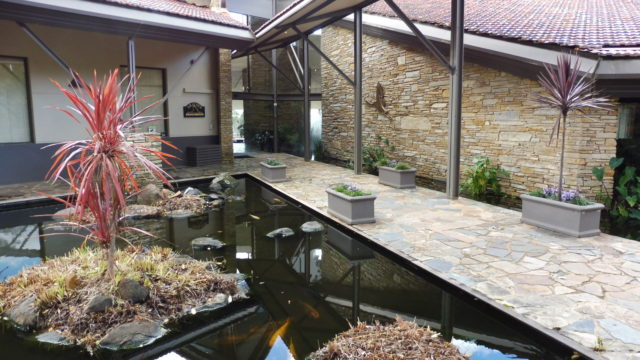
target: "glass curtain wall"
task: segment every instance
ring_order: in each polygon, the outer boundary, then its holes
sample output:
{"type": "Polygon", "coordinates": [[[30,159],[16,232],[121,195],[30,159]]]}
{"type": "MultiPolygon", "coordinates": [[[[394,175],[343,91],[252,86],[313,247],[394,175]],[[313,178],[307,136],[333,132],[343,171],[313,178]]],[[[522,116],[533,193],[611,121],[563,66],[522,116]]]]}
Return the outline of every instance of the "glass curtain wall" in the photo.
{"type": "MultiPolygon", "coordinates": [[[[276,71],[260,55],[252,55],[232,60],[232,77],[234,97],[233,109],[234,153],[239,154],[260,151],[273,151],[275,138],[274,127],[276,116],[278,124],[278,151],[300,156],[304,155],[304,110],[303,95],[299,88],[302,88],[302,45],[298,42],[287,47],[263,53],[269,60],[277,64],[278,68],[288,76],[284,76],[276,71]]],[[[321,86],[321,58],[315,50],[310,47],[310,88],[312,96],[311,113],[311,122],[313,151],[319,145],[321,134],[321,104],[320,100],[321,86]]],[[[255,30],[264,23],[266,19],[246,15],[246,22],[255,30]]],[[[276,12],[281,11],[293,2],[291,0],[273,0],[276,12]]],[[[310,35],[310,40],[320,48],[320,32],[310,35]]]]}

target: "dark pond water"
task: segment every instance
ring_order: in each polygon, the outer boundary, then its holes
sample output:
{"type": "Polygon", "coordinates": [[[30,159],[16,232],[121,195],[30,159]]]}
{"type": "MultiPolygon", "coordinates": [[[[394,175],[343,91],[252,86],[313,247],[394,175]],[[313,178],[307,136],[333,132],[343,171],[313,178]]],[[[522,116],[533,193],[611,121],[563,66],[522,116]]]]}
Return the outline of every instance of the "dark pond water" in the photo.
{"type": "MultiPolygon", "coordinates": [[[[446,285],[429,275],[341,231],[340,225],[323,221],[250,179],[240,179],[235,200],[227,203],[224,208],[201,216],[138,222],[136,226],[153,232],[161,238],[156,242],[199,259],[225,258],[227,272],[246,273],[252,296],[249,301],[234,303],[221,310],[182,324],[171,335],[144,349],[126,353],[98,353],[99,358],[136,359],[302,359],[357,320],[388,322],[399,316],[440,331],[473,360],[528,359],[570,359],[572,351],[501,312],[446,285]],[[209,235],[229,245],[216,251],[193,251],[190,240],[209,235]],[[271,230],[288,226],[296,233],[292,236],[275,240],[265,237],[271,230]],[[324,231],[308,234],[300,230],[302,223],[315,220],[323,224],[324,231]]],[[[41,262],[43,258],[63,255],[81,242],[76,238],[59,236],[41,236],[49,232],[50,218],[32,216],[54,212],[56,207],[39,207],[30,209],[0,212],[0,281],[15,274],[24,267],[41,262]]],[[[86,353],[40,347],[26,335],[5,327],[0,330],[1,359],[73,359],[88,357],[86,353]]]]}

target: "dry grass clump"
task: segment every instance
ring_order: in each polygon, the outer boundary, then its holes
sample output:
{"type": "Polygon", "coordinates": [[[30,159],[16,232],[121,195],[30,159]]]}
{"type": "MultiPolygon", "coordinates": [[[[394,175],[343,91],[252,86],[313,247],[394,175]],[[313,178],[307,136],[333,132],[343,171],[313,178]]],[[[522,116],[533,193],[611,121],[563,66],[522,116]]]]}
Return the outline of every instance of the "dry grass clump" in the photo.
{"type": "Polygon", "coordinates": [[[107,265],[103,251],[99,249],[78,249],[65,256],[50,260],[40,265],[24,269],[21,273],[0,284],[0,312],[7,310],[33,294],[37,297],[36,303],[39,313],[39,328],[58,331],[70,340],[85,347],[90,351],[95,348],[97,340],[101,339],[110,328],[135,320],[153,320],[159,322],[166,322],[176,319],[195,308],[210,302],[216,294],[223,293],[235,297],[239,293],[235,278],[222,276],[213,263],[191,259],[186,261],[168,248],[155,247],[147,250],[132,247],[116,252],[116,283],[125,278],[141,281],[150,291],[149,297],[143,304],[133,304],[118,298],[114,282],[105,276],[107,265]],[[100,313],[85,313],[85,307],[95,295],[110,295],[116,299],[116,305],[100,313]]]}
{"type": "Polygon", "coordinates": [[[382,325],[377,322],[374,326],[361,323],[347,331],[337,335],[335,339],[327,343],[324,347],[309,355],[308,360],[438,360],[467,360],[465,356],[461,355],[455,346],[442,340],[437,333],[433,333],[430,329],[421,327],[415,323],[397,319],[395,323],[382,325]]]}
{"type": "Polygon", "coordinates": [[[199,196],[191,195],[181,195],[179,196],[175,196],[164,199],[158,202],[156,206],[160,206],[165,214],[172,211],[188,211],[197,214],[203,213],[206,209],[206,201],[199,196]]]}

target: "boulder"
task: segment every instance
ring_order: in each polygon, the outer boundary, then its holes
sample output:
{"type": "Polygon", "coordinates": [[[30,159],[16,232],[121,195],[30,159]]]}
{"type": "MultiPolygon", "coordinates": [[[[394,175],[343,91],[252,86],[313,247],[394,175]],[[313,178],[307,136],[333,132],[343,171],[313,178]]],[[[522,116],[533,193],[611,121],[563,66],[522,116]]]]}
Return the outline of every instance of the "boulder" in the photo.
{"type": "Polygon", "coordinates": [[[183,191],[183,194],[186,195],[199,196],[203,194],[202,191],[192,187],[189,187],[183,191]]]}
{"type": "Polygon", "coordinates": [[[273,239],[278,238],[282,238],[292,236],[295,234],[293,230],[289,228],[285,227],[286,228],[280,228],[272,231],[265,235],[268,237],[273,239]]]}
{"type": "Polygon", "coordinates": [[[205,250],[209,251],[212,250],[217,250],[227,245],[219,240],[209,237],[199,237],[191,241],[192,249],[196,251],[200,251],[205,250]]]}
{"type": "Polygon", "coordinates": [[[197,214],[192,211],[188,210],[177,209],[179,210],[173,210],[166,212],[166,216],[174,218],[186,218],[191,217],[196,215],[197,214]]]}
{"type": "Polygon", "coordinates": [[[236,188],[238,184],[237,180],[231,176],[225,173],[223,173],[213,178],[209,186],[209,190],[216,192],[225,192],[228,190],[236,188]]]}
{"type": "Polygon", "coordinates": [[[100,341],[99,347],[115,351],[119,350],[139,348],[152,343],[159,338],[163,336],[166,332],[158,323],[151,321],[133,321],[115,327],[109,330],[105,336],[100,341]]]}
{"type": "Polygon", "coordinates": [[[149,295],[149,290],[137,281],[132,279],[124,279],[119,282],[117,289],[118,296],[124,300],[129,301],[133,303],[140,303],[145,302],[149,295]]]}
{"type": "Polygon", "coordinates": [[[172,191],[168,189],[164,189],[164,187],[161,191],[161,196],[163,200],[165,200],[175,195],[175,192],[172,191]]]}
{"type": "Polygon", "coordinates": [[[85,313],[103,312],[110,307],[114,306],[114,301],[113,297],[109,296],[104,296],[100,295],[92,298],[89,302],[85,310],[85,313]]]}
{"type": "Polygon", "coordinates": [[[148,184],[137,194],[137,203],[141,205],[154,205],[163,198],[161,190],[154,184],[148,184]]]}
{"type": "Polygon", "coordinates": [[[38,311],[36,305],[36,295],[31,295],[13,307],[8,310],[5,314],[9,320],[10,320],[19,328],[25,330],[32,330],[37,328],[38,322],[38,311]]]}
{"type": "Polygon", "coordinates": [[[161,209],[155,206],[134,204],[135,205],[130,205],[125,208],[125,212],[124,217],[127,219],[134,220],[154,218],[160,217],[161,213],[161,209]]]}
{"type": "Polygon", "coordinates": [[[175,256],[173,260],[176,265],[183,265],[195,259],[187,255],[182,254],[180,255],[175,256]]]}
{"type": "Polygon", "coordinates": [[[319,232],[324,230],[324,226],[318,222],[316,221],[308,221],[310,222],[305,222],[300,228],[303,232],[308,233],[312,233],[319,232]]]}
{"type": "Polygon", "coordinates": [[[65,346],[72,345],[72,342],[69,340],[62,334],[56,331],[50,331],[37,335],[36,338],[39,342],[56,345],[65,346]]]}

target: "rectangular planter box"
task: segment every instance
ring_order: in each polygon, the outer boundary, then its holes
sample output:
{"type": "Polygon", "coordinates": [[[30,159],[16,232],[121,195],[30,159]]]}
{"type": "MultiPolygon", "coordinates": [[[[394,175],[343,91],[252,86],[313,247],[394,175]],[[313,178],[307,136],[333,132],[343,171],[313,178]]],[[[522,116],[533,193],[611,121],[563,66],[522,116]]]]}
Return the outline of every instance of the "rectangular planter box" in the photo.
{"type": "Polygon", "coordinates": [[[379,175],[379,183],[397,188],[403,189],[408,188],[414,188],[417,186],[415,184],[416,170],[415,168],[403,170],[397,170],[391,167],[381,166],[378,167],[379,175]]]}
{"type": "Polygon", "coordinates": [[[605,206],[601,204],[596,204],[582,206],[539,197],[527,195],[521,195],[522,203],[522,222],[576,237],[586,237],[599,235],[601,230],[599,228],[601,211],[605,206]]]}
{"type": "Polygon", "coordinates": [[[283,182],[288,180],[286,176],[286,171],[287,165],[282,165],[272,166],[267,164],[263,162],[260,162],[261,170],[261,174],[263,178],[269,182],[275,183],[278,182],[283,182]]]}
{"type": "Polygon", "coordinates": [[[349,197],[330,188],[326,190],[328,197],[328,213],[339,218],[349,224],[375,223],[374,208],[374,202],[377,196],[371,195],[353,197],[349,197]]]}

